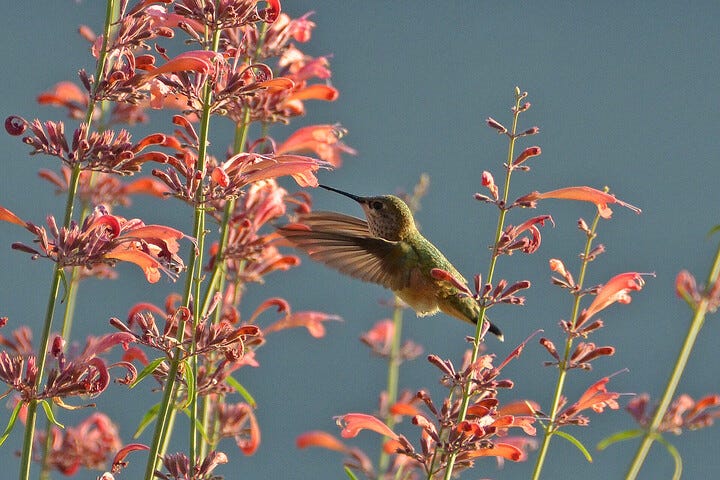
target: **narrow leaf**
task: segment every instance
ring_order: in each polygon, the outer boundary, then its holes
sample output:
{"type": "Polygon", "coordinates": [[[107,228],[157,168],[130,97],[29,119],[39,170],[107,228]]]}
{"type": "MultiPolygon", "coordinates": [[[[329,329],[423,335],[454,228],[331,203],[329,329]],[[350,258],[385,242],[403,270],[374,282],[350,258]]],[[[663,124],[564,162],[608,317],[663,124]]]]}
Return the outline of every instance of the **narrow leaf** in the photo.
{"type": "Polygon", "coordinates": [[[55,417],[50,404],[46,400],[42,400],[39,402],[42,407],[49,421],[63,430],[65,427],[57,421],[55,417]]]}
{"type": "Polygon", "coordinates": [[[603,450],[614,443],[622,441],[628,440],[642,436],[645,430],[639,429],[633,429],[616,433],[604,439],[599,442],[596,448],[599,450],[603,450]]]}
{"type": "MultiPolygon", "coordinates": [[[[199,417],[196,417],[195,422],[196,427],[206,443],[211,444],[210,438],[208,437],[203,425],[199,417]]],[[[191,415],[189,408],[185,408],[181,411],[190,419],[191,415]]]]}
{"type": "Polygon", "coordinates": [[[22,408],[23,404],[22,402],[18,402],[12,412],[7,426],[5,430],[0,438],[0,447],[8,437],[14,427],[15,423],[17,419],[21,408],[22,408]]]}
{"type": "Polygon", "coordinates": [[[133,388],[139,384],[141,380],[152,373],[165,359],[163,356],[154,360],[147,365],[138,375],[134,382],[130,386],[130,388],[133,388]]]}
{"type": "Polygon", "coordinates": [[[229,385],[239,393],[252,408],[257,408],[257,404],[255,400],[249,392],[235,379],[231,376],[228,376],[225,380],[229,385]]]}
{"type": "Polygon", "coordinates": [[[350,478],[352,480],[358,480],[357,476],[351,471],[349,467],[345,466],[344,469],[345,472],[349,479],[350,478]]]}
{"type": "Polygon", "coordinates": [[[575,446],[585,457],[588,462],[592,463],[592,458],[589,452],[579,440],[573,436],[565,432],[561,431],[557,431],[553,433],[565,439],[575,446]]]}
{"type": "Polygon", "coordinates": [[[681,478],[683,466],[681,456],[678,450],[664,438],[660,435],[656,435],[655,440],[664,445],[670,455],[674,459],[675,468],[672,479],[675,480],[680,480],[681,478]]]}
{"type": "Polygon", "coordinates": [[[154,421],[157,416],[160,406],[159,402],[150,408],[144,415],[140,422],[136,431],[133,435],[133,438],[138,438],[147,426],[154,421]]]}
{"type": "Polygon", "coordinates": [[[183,375],[186,381],[187,392],[186,396],[186,400],[183,404],[178,407],[181,409],[187,408],[195,397],[195,393],[196,381],[195,377],[193,373],[193,369],[188,360],[184,360],[182,363],[186,366],[183,369],[183,375]]]}

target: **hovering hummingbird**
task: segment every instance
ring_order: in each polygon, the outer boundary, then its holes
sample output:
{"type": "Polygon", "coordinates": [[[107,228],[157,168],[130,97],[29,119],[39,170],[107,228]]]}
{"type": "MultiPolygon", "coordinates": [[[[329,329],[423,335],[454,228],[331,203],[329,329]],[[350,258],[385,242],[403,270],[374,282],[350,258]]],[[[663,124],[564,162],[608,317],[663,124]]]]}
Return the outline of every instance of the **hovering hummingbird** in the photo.
{"type": "MultiPolygon", "coordinates": [[[[367,221],[354,217],[334,212],[316,212],[300,215],[297,222],[279,228],[278,232],[296,247],[304,251],[313,259],[358,279],[379,284],[391,290],[407,304],[415,310],[418,316],[432,315],[440,311],[464,321],[477,324],[481,308],[473,298],[459,295],[460,290],[450,282],[434,278],[431,274],[432,269],[440,269],[449,273],[458,281],[466,283],[465,279],[435,246],[421,235],[416,226],[410,209],[404,201],[393,195],[366,197],[357,196],[328,186],[318,185],[323,188],[348,197],[359,203],[364,211],[367,221]]],[[[503,341],[503,335],[498,327],[489,322],[489,331],[503,341]]]]}

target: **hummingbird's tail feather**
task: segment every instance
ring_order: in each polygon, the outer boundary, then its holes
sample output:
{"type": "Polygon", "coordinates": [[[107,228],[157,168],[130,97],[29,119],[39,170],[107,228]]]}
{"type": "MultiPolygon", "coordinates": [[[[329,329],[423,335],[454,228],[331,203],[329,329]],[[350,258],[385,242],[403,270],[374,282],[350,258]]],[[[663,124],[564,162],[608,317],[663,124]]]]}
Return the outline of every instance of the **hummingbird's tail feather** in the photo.
{"type": "Polygon", "coordinates": [[[488,331],[493,334],[497,337],[499,341],[503,342],[504,340],[504,336],[500,329],[486,318],[486,322],[488,322],[489,326],[488,331]]]}

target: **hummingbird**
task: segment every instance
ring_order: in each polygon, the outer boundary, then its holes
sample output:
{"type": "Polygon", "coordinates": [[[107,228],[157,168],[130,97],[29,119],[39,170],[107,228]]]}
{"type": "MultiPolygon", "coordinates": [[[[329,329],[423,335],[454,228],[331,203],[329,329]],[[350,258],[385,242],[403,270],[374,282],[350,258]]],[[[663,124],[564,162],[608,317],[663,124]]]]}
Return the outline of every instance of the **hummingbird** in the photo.
{"type": "MultiPolygon", "coordinates": [[[[393,195],[362,197],[329,186],[318,185],[325,189],[353,199],[362,207],[366,220],[334,212],[320,211],[300,215],[295,223],[278,228],[278,232],[294,246],[308,254],[311,258],[354,278],[379,284],[391,290],[420,316],[433,315],[440,311],[464,321],[477,324],[481,309],[475,299],[460,294],[459,288],[448,281],[434,278],[431,272],[434,268],[444,270],[460,283],[467,283],[463,277],[438,249],[420,233],[416,226],[411,210],[403,200],[393,195]]],[[[498,327],[489,321],[489,331],[503,341],[503,335],[498,327]]]]}

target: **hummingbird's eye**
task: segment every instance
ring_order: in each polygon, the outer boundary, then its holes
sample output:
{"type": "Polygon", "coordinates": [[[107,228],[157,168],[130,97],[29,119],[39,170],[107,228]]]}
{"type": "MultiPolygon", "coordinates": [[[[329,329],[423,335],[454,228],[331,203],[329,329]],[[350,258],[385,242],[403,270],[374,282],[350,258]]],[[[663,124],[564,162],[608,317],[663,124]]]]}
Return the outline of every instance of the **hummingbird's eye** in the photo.
{"type": "Polygon", "coordinates": [[[384,207],[383,206],[382,202],[378,201],[373,201],[370,203],[370,207],[375,210],[380,210],[384,207]]]}

